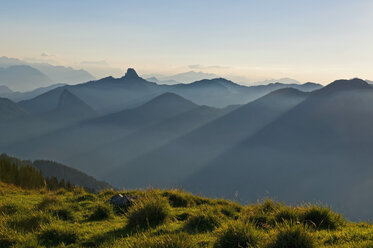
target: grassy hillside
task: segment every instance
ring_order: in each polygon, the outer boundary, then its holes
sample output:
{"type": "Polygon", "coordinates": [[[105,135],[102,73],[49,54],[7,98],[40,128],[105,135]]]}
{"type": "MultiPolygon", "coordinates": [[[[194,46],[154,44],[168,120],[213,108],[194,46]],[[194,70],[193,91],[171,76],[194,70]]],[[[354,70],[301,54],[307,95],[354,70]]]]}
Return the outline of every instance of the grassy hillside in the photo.
{"type": "Polygon", "coordinates": [[[345,220],[339,215],[321,206],[304,206],[290,207],[267,199],[255,205],[244,206],[225,200],[209,199],[174,190],[170,191],[156,190],[121,192],[138,198],[126,209],[115,208],[106,201],[118,192],[108,190],[95,194],[90,194],[80,189],[70,192],[62,190],[53,192],[43,190],[37,191],[26,190],[0,183],[0,247],[145,247],[171,247],[175,248],[204,247],[222,248],[227,247],[257,247],[266,248],[289,247],[295,248],[330,247],[373,247],[373,225],[365,223],[352,223],[345,220]]]}

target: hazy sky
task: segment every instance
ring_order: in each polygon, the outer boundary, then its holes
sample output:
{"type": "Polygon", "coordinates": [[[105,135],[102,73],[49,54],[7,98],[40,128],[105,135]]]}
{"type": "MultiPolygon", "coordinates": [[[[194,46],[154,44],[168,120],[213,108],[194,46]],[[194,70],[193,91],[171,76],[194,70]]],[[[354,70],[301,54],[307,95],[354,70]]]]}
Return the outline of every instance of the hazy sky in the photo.
{"type": "Polygon", "coordinates": [[[194,70],[214,73],[234,79],[248,81],[273,78],[290,77],[303,81],[313,81],[325,83],[338,78],[360,77],[366,79],[373,79],[373,0],[367,0],[242,0],[220,1],[198,0],[121,1],[67,0],[62,1],[52,0],[0,0],[0,55],[36,61],[48,61],[52,63],[94,69],[97,75],[112,73],[119,75],[125,67],[135,67],[139,73],[161,73],[168,74],[194,70]],[[108,68],[120,68],[120,71],[108,68]]]}

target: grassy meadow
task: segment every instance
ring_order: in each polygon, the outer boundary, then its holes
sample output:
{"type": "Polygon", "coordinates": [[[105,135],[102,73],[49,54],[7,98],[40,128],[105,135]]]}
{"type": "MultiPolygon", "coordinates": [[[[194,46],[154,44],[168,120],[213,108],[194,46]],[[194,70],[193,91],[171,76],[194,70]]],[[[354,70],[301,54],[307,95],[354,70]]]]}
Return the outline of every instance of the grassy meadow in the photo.
{"type": "Polygon", "coordinates": [[[0,247],[101,247],[146,248],[187,248],[196,247],[219,248],[247,247],[268,248],[311,248],[315,247],[332,248],[373,248],[373,225],[368,223],[355,223],[347,221],[340,215],[323,206],[309,205],[292,207],[267,199],[252,205],[245,206],[226,200],[205,198],[177,190],[154,190],[119,192],[137,197],[133,204],[125,209],[116,208],[107,202],[116,192],[112,190],[103,191],[97,194],[88,193],[78,187],[71,192],[62,189],[57,191],[37,190],[24,190],[14,186],[0,183],[0,247]]]}

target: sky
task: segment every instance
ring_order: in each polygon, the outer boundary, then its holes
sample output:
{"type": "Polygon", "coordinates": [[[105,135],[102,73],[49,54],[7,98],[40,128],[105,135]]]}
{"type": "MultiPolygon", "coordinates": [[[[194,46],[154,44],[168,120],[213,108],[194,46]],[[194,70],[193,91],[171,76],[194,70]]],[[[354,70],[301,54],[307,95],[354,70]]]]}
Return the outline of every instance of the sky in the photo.
{"type": "Polygon", "coordinates": [[[4,56],[38,62],[46,62],[86,69],[99,77],[106,75],[121,76],[127,67],[133,67],[141,74],[173,74],[193,70],[216,74],[240,82],[250,82],[274,78],[291,77],[303,82],[311,81],[326,84],[336,79],[358,77],[365,79],[373,79],[373,0],[233,0],[229,1],[193,0],[128,1],[124,0],[97,1],[93,0],[0,0],[0,56],[4,56]]]}

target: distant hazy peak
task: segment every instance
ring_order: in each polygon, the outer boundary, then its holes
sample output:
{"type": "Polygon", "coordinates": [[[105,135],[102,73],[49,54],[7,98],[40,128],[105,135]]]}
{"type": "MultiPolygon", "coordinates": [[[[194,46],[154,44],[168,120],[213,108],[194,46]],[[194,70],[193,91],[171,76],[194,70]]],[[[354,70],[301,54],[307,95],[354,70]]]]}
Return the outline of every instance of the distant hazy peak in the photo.
{"type": "Polygon", "coordinates": [[[174,93],[167,92],[163,94],[158,96],[146,103],[146,105],[163,104],[172,104],[178,102],[184,102],[189,103],[195,105],[194,103],[174,93]]]}
{"type": "Polygon", "coordinates": [[[132,79],[136,79],[140,78],[137,73],[133,68],[128,68],[126,74],[125,72],[124,78],[132,79]]]}
{"type": "Polygon", "coordinates": [[[179,85],[198,86],[215,86],[219,87],[232,86],[241,86],[231,81],[224,78],[214,78],[212,79],[204,79],[200,80],[187,84],[181,84],[179,85]]]}
{"type": "Polygon", "coordinates": [[[354,79],[346,80],[337,80],[328,85],[330,87],[336,87],[350,89],[367,88],[371,88],[367,82],[361,79],[357,78],[352,78],[354,79]]]}
{"type": "Polygon", "coordinates": [[[291,87],[286,87],[288,88],[284,88],[273,91],[268,94],[269,95],[282,95],[286,96],[293,95],[306,95],[307,93],[291,87]]]}
{"type": "Polygon", "coordinates": [[[365,89],[372,89],[372,88],[367,82],[363,80],[358,78],[348,80],[344,79],[340,80],[337,80],[329,84],[323,88],[319,90],[315,91],[315,93],[329,93],[341,91],[365,89]]]}
{"type": "Polygon", "coordinates": [[[5,94],[3,93],[9,94],[14,92],[6,86],[4,85],[0,85],[0,94],[5,94]]]}

